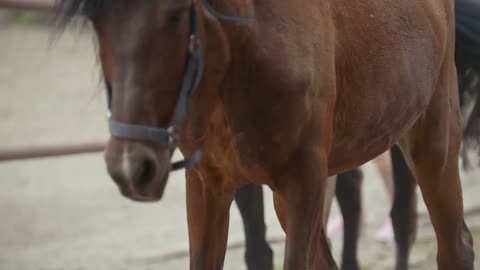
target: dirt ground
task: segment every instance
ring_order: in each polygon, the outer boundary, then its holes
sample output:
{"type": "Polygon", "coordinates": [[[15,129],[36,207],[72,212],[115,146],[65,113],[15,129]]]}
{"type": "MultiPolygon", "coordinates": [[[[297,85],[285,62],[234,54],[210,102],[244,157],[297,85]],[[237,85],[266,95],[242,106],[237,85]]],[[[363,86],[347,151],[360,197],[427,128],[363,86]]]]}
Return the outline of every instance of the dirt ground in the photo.
{"type": "MultiPolygon", "coordinates": [[[[147,269],[188,269],[188,256],[172,256],[184,254],[188,247],[184,191],[184,176],[176,172],[170,179],[164,200],[155,204],[137,204],[122,198],[106,173],[101,153],[78,156],[5,163],[0,164],[0,270],[26,270],[147,269]]],[[[88,30],[69,30],[58,40],[49,27],[0,24],[0,146],[8,146],[41,143],[78,142],[86,140],[107,138],[105,103],[91,36],[88,30]]],[[[360,246],[360,260],[364,269],[392,269],[394,258],[394,246],[390,243],[381,243],[372,239],[373,232],[383,221],[388,210],[388,202],[375,167],[368,164],[364,167],[365,177],[364,194],[368,218],[363,230],[360,246]]],[[[421,216],[418,239],[412,252],[412,269],[435,269],[435,244],[433,232],[425,214],[425,208],[421,202],[418,208],[421,216]]],[[[476,236],[476,251],[480,252],[480,215],[476,211],[479,206],[480,170],[463,175],[466,209],[470,212],[467,221],[476,236]]],[[[232,206],[229,242],[231,246],[226,257],[225,270],[244,270],[242,241],[243,230],[237,209],[232,206]]],[[[266,196],[265,203],[269,238],[278,240],[274,243],[276,268],[281,269],[283,242],[284,235],[276,219],[269,190],[265,189],[266,196]]],[[[335,237],[333,242],[335,257],[339,256],[341,237],[335,237]]],[[[339,215],[336,206],[331,215],[339,215]]]]}

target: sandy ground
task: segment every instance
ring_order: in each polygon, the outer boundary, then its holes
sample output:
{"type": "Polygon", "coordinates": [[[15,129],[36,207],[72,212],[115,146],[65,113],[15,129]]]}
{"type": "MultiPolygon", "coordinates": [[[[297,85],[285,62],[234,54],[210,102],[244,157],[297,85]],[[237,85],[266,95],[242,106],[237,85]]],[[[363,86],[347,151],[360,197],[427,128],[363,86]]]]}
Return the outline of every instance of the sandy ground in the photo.
{"type": "MultiPolygon", "coordinates": [[[[184,194],[184,176],[176,172],[170,179],[164,200],[155,204],[137,204],[122,198],[111,180],[107,176],[101,154],[79,155],[79,156],[5,163],[0,164],[0,270],[31,270],[138,269],[188,269],[188,256],[167,259],[169,254],[186,251],[188,246],[184,194]]],[[[77,142],[87,140],[107,138],[104,97],[100,83],[92,38],[88,30],[68,31],[58,40],[47,27],[0,24],[0,146],[7,146],[39,143],[77,142]]],[[[372,239],[373,232],[383,221],[389,206],[375,167],[367,164],[364,168],[365,176],[365,201],[369,214],[362,234],[360,257],[364,269],[391,269],[394,261],[394,249],[391,243],[379,243],[372,239]]],[[[424,205],[420,203],[419,211],[421,215],[419,236],[412,254],[412,269],[435,269],[435,243],[431,227],[425,215],[424,205]]],[[[464,175],[465,200],[467,209],[476,209],[480,203],[477,198],[480,190],[478,180],[479,170],[464,175]]],[[[266,189],[265,204],[269,238],[282,239],[284,235],[275,217],[270,190],[266,189]]],[[[243,230],[237,209],[232,206],[229,244],[234,246],[243,240],[243,230]]],[[[230,248],[227,255],[225,269],[230,270],[245,269],[243,261],[243,248],[230,248]]],[[[480,240],[480,216],[474,213],[466,219],[480,240]]],[[[274,244],[276,265],[281,269],[283,244],[274,244]]],[[[333,238],[335,255],[338,259],[341,237],[333,238]]],[[[480,252],[480,242],[475,240],[476,247],[480,252]]],[[[336,207],[331,215],[339,215],[336,207]]]]}

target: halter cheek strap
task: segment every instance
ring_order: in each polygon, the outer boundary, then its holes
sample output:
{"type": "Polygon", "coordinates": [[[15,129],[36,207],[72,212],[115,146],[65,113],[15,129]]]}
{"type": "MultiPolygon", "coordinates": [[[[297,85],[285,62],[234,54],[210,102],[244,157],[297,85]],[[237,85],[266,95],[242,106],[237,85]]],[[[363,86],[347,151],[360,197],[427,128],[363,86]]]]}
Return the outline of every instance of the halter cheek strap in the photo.
{"type": "MultiPolygon", "coordinates": [[[[193,0],[190,12],[190,33],[188,61],[186,66],[186,70],[171,122],[168,128],[161,128],[117,122],[111,118],[112,94],[111,85],[106,80],[106,87],[108,106],[108,114],[109,128],[111,136],[124,139],[146,141],[166,145],[170,148],[170,156],[172,157],[174,152],[177,147],[175,136],[186,116],[192,94],[202,80],[204,68],[204,61],[201,48],[199,43],[198,19],[195,0],[193,0]]],[[[197,150],[187,159],[172,163],[171,170],[177,170],[191,167],[197,163],[201,158],[201,151],[197,150]]],[[[208,11],[218,18],[229,22],[242,23],[250,23],[250,19],[225,16],[214,10],[207,0],[202,0],[204,5],[208,11]]]]}

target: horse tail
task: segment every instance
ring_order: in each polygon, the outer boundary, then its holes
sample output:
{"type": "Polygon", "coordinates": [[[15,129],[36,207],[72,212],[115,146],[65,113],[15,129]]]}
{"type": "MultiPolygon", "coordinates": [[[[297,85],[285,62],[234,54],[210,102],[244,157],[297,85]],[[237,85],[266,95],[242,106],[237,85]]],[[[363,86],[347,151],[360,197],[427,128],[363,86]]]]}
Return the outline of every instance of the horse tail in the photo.
{"type": "Polygon", "coordinates": [[[480,157],[480,0],[455,0],[456,32],[456,42],[455,57],[459,82],[459,89],[462,111],[466,112],[464,115],[464,140],[462,152],[463,162],[463,166],[467,169],[471,167],[467,152],[470,149],[476,149],[480,157]]]}

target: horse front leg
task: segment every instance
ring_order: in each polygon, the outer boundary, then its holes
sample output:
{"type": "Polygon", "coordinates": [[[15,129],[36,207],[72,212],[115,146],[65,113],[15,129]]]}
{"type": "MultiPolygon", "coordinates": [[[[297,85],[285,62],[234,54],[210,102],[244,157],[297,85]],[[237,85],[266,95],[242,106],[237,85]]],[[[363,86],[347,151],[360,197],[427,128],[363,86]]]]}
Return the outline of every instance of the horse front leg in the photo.
{"type": "Polygon", "coordinates": [[[246,242],[246,248],[245,259],[247,264],[248,270],[273,270],[273,253],[269,245],[266,240],[266,228],[264,220],[263,193],[262,185],[248,184],[236,190],[235,197],[235,201],[241,214],[244,226],[246,242]]]}
{"type": "MultiPolygon", "coordinates": [[[[275,190],[276,210],[286,232],[286,239],[284,265],[284,270],[312,270],[337,269],[336,265],[331,254],[323,225],[325,208],[325,192],[328,185],[326,163],[326,157],[321,154],[314,149],[305,149],[300,156],[292,159],[293,161],[279,182],[278,189],[275,190]]],[[[306,144],[305,148],[310,148],[306,144]]]]}
{"type": "Polygon", "coordinates": [[[229,221],[229,209],[234,196],[234,191],[220,191],[211,187],[203,182],[195,172],[189,171],[187,174],[187,214],[189,235],[190,253],[190,270],[221,270],[223,267],[227,244],[229,221]]]}

